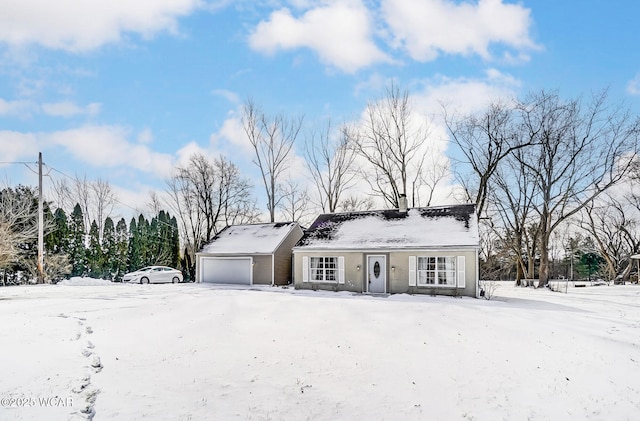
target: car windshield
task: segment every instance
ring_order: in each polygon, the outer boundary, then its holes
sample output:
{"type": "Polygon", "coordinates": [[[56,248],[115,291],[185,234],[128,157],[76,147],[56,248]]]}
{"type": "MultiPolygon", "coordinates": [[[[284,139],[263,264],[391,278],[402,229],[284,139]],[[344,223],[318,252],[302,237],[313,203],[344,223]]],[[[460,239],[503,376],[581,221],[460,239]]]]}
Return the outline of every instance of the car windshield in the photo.
{"type": "Polygon", "coordinates": [[[145,267],[140,269],[136,272],[144,272],[148,271],[152,269],[152,267],[145,267]]]}

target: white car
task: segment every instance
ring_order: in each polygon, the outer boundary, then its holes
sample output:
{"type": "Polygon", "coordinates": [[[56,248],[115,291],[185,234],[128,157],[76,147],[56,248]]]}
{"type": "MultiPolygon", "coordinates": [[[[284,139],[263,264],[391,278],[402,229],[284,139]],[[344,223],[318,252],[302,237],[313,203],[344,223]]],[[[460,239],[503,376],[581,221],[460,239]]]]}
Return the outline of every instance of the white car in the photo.
{"type": "Polygon", "coordinates": [[[125,274],[122,278],[123,282],[137,282],[141,284],[147,283],[177,283],[182,282],[183,276],[181,272],[172,268],[164,266],[148,266],[133,272],[125,274]]]}

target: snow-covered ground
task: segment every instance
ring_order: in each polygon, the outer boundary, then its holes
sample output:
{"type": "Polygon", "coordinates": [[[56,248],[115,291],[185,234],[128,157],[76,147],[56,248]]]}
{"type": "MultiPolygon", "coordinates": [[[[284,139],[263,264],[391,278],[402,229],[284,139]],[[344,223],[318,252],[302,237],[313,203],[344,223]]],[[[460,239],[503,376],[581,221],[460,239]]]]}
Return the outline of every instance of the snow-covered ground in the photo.
{"type": "Polygon", "coordinates": [[[13,287],[0,288],[0,420],[56,420],[79,419],[110,420],[384,420],[637,420],[640,416],[640,286],[608,286],[570,288],[567,294],[501,284],[492,300],[404,295],[380,297],[274,288],[226,288],[195,284],[163,285],[84,285],[80,281],[72,285],[13,287]]]}

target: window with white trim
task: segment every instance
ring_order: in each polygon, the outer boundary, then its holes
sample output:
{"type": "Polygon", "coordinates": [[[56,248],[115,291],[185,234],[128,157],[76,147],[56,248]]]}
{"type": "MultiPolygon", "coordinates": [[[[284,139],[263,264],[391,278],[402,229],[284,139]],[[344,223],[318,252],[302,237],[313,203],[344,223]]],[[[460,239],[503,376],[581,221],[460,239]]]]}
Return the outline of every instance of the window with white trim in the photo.
{"type": "Polygon", "coordinates": [[[417,282],[418,286],[456,286],[456,257],[441,257],[429,256],[427,257],[417,257],[417,282]]]}
{"type": "Polygon", "coordinates": [[[318,282],[338,282],[338,257],[310,257],[310,280],[318,282]]]}

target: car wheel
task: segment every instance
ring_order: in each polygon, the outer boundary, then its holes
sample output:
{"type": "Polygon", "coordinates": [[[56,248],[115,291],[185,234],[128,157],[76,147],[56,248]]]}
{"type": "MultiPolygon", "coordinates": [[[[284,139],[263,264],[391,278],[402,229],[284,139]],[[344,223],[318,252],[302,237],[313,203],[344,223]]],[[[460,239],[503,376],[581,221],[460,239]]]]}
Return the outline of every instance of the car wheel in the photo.
{"type": "Polygon", "coordinates": [[[149,278],[145,277],[143,277],[142,279],[141,277],[140,283],[143,284],[145,283],[149,284],[149,278]]]}
{"type": "Polygon", "coordinates": [[[179,283],[179,279],[178,277],[174,277],[172,280],[172,283],[179,283]]]}

